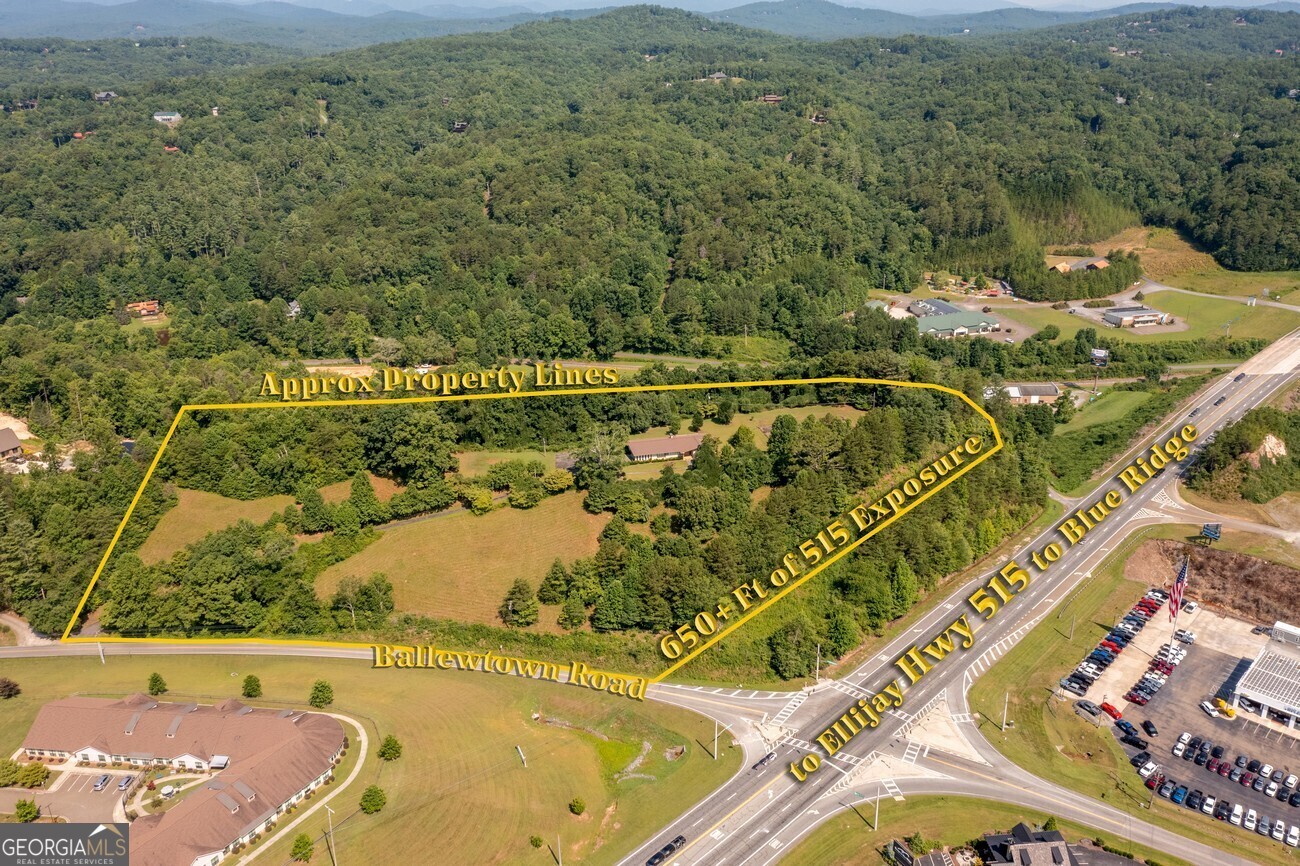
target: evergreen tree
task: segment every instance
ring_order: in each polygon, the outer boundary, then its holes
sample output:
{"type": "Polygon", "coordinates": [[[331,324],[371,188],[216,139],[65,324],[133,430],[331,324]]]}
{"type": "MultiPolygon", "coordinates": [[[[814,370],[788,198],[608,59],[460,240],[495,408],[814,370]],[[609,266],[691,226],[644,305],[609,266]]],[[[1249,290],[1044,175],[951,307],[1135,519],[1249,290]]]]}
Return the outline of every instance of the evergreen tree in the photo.
{"type": "Polygon", "coordinates": [[[502,621],[508,626],[523,627],[536,623],[539,615],[539,608],[536,596],[530,584],[524,578],[518,578],[514,582],[503,601],[498,613],[502,621]]]}
{"type": "Polygon", "coordinates": [[[300,490],[297,497],[301,505],[301,523],[304,531],[310,533],[317,533],[329,530],[333,525],[332,509],[323,499],[319,491],[313,486],[307,485],[300,490]]]}
{"type": "Polygon", "coordinates": [[[40,811],[35,801],[30,799],[20,799],[16,801],[15,810],[15,816],[19,823],[30,823],[35,821],[40,815],[40,811]]]}
{"type": "Polygon", "coordinates": [[[309,704],[313,707],[320,709],[325,707],[332,703],[334,698],[334,694],[332,686],[329,682],[322,680],[318,680],[314,682],[309,699],[309,704]]]}
{"type": "Polygon", "coordinates": [[[697,406],[692,414],[689,428],[691,432],[699,432],[702,428],[705,421],[701,408],[697,406]]]}
{"type": "Polygon", "coordinates": [[[369,476],[365,471],[359,471],[352,476],[350,495],[347,501],[352,505],[361,524],[367,526],[382,523],[388,519],[388,510],[379,500],[375,492],[369,476]]]}
{"type": "Polygon", "coordinates": [[[243,697],[251,699],[261,698],[262,694],[262,688],[259,677],[250,674],[244,678],[242,693],[243,697]]]}
{"type": "Polygon", "coordinates": [[[795,441],[799,426],[792,415],[782,414],[773,420],[768,439],[767,451],[772,462],[772,471],[777,480],[783,482],[789,481],[796,470],[794,455],[795,441]]]}
{"type": "Polygon", "coordinates": [[[537,593],[538,602],[550,605],[562,603],[568,595],[569,575],[561,560],[557,557],[545,576],[537,593]]]}
{"type": "Polygon", "coordinates": [[[37,788],[43,786],[50,774],[49,768],[41,763],[33,762],[24,765],[18,775],[17,783],[19,787],[30,788],[37,788]]]}
{"type": "Polygon", "coordinates": [[[594,560],[589,558],[584,558],[574,562],[570,570],[569,595],[577,597],[585,607],[595,604],[602,594],[602,590],[598,572],[594,560]]]}
{"type": "Polygon", "coordinates": [[[999,535],[990,518],[984,517],[976,527],[976,550],[979,555],[983,555],[993,549],[998,542],[999,535]]]}
{"type": "Polygon", "coordinates": [[[599,631],[612,631],[624,628],[627,621],[627,600],[622,581],[615,579],[606,587],[602,596],[596,601],[591,620],[593,628],[599,631]]]}
{"type": "Polygon", "coordinates": [[[845,654],[856,646],[860,636],[860,632],[851,612],[845,606],[837,606],[833,611],[828,625],[825,652],[828,657],[837,658],[845,654]]]}
{"type": "Polygon", "coordinates": [[[158,672],[151,673],[148,683],[148,693],[155,696],[163,694],[167,691],[167,686],[162,676],[158,672]]]}
{"type": "Polygon", "coordinates": [[[333,520],[335,534],[340,538],[354,538],[361,533],[361,522],[358,514],[350,500],[346,500],[334,509],[333,520]]]}
{"type": "Polygon", "coordinates": [[[586,610],[578,595],[572,594],[565,599],[558,621],[561,627],[570,630],[580,629],[587,620],[586,610]]]}

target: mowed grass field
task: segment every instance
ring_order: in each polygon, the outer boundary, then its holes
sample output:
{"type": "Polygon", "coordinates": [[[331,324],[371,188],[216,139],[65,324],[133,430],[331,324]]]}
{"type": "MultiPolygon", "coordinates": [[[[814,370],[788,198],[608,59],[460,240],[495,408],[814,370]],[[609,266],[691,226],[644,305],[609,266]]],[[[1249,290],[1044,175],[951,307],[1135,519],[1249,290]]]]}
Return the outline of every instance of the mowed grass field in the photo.
{"type": "MultiPolygon", "coordinates": [[[[176,700],[214,701],[237,696],[245,674],[259,675],[264,691],[263,705],[305,708],[311,682],[321,677],[333,685],[336,703],[329,708],[364,724],[372,749],[356,781],[331,802],[340,862],[370,866],[404,866],[411,863],[554,864],[546,847],[535,851],[527,840],[535,833],[554,846],[561,837],[565,863],[612,864],[737,771],[741,751],[723,737],[718,761],[711,760],[700,743],[712,744],[713,722],[675,707],[603,695],[582,688],[472,672],[372,670],[365,661],[306,658],[233,656],[135,657],[109,656],[103,666],[97,657],[6,660],[4,673],[21,684],[23,694],[0,704],[0,753],[9,754],[20,744],[41,704],[76,693],[116,696],[143,690],[152,671],[162,674],[176,700]],[[377,783],[387,792],[387,807],[369,817],[356,810],[362,789],[377,783]],[[384,766],[373,754],[379,739],[391,732],[403,743],[403,757],[384,766]],[[638,771],[654,779],[613,780],[649,741],[652,748],[638,771]],[[586,815],[571,816],[566,805],[574,796],[586,800],[586,815]],[[673,746],[685,746],[685,756],[669,763],[663,753],[673,746]],[[515,747],[522,748],[529,766],[523,768],[515,747]],[[562,722],[576,729],[546,724],[542,720],[562,722]]],[[[327,815],[322,809],[259,857],[268,866],[287,864],[293,836],[305,831],[316,839],[315,863],[329,863],[323,839],[327,815]]]]}
{"type": "MultiPolygon", "coordinates": [[[[391,480],[368,473],[373,488],[378,499],[382,502],[387,502],[404,488],[391,480]]],[[[327,503],[335,504],[340,503],[349,497],[351,492],[351,479],[325,486],[320,489],[322,497],[327,503]]]]}
{"type": "MultiPolygon", "coordinates": [[[[1020,806],[964,797],[927,796],[911,798],[900,804],[887,796],[880,804],[880,830],[872,829],[875,812],[874,802],[861,801],[822,824],[780,862],[785,866],[872,866],[889,863],[878,851],[891,840],[904,838],[919,832],[924,839],[952,847],[960,847],[987,834],[1007,832],[1020,821],[1039,827],[1052,815],[1020,806]]],[[[1058,829],[1070,843],[1101,837],[1106,843],[1160,863],[1190,866],[1188,862],[1140,845],[1132,845],[1122,836],[1106,833],[1058,818],[1058,829]]],[[[838,800],[845,803],[848,798],[843,796],[838,800]]]]}
{"type": "MultiPolygon", "coordinates": [[[[471,623],[500,623],[496,612],[515,578],[524,577],[536,588],[557,556],[567,563],[596,553],[598,536],[610,515],[591,515],[582,508],[583,494],[574,491],[547,498],[532,510],[501,508],[480,517],[462,510],[383,531],[382,537],[354,556],[325,570],[317,579],[317,594],[327,599],[345,576],[365,578],[376,572],[384,572],[392,582],[397,610],[425,614],[471,623]]],[[[543,607],[541,620],[531,629],[556,632],[559,606],[543,607]]]]}
{"type": "Polygon", "coordinates": [[[1152,397],[1150,392],[1106,390],[1092,403],[1085,403],[1067,423],[1057,425],[1053,431],[1054,436],[1083,429],[1092,426],[1120,419],[1152,397]]]}
{"type": "Polygon", "coordinates": [[[1246,272],[1229,271],[1220,266],[1211,255],[1196,249],[1188,240],[1171,228],[1131,227],[1110,238],[1090,245],[1101,255],[1115,249],[1137,252],[1146,274],[1156,281],[1177,287],[1208,294],[1239,296],[1254,295],[1265,289],[1276,295],[1300,292],[1300,271],[1246,272]]]}
{"type": "Polygon", "coordinates": [[[513,460],[539,460],[549,469],[554,467],[555,451],[544,454],[540,451],[530,450],[500,451],[485,450],[487,451],[468,451],[456,453],[460,473],[465,476],[484,476],[492,465],[513,460]]]}
{"type": "Polygon", "coordinates": [[[1147,820],[1154,819],[1184,835],[1259,862],[1276,862],[1277,845],[1255,834],[1246,834],[1224,822],[1207,821],[1157,796],[1151,811],[1145,807],[1151,797],[1106,723],[1096,727],[1073,710],[1073,695],[1062,701],[1052,695],[1058,681],[1084,657],[1109,628],[1146,590],[1149,584],[1123,579],[1124,563],[1141,542],[1165,530],[1187,535],[1188,527],[1160,527],[1135,533],[1110,555],[1089,580],[1058,606],[1058,616],[1049,616],[977,681],[969,694],[971,709],[979,715],[979,730],[1004,755],[1027,770],[1147,820]],[[1016,723],[1005,732],[1000,729],[1004,696],[1009,695],[1009,717],[1016,723]],[[1072,620],[1075,624],[1074,637],[1070,638],[1072,620]]]}
{"type": "Polygon", "coordinates": [[[162,517],[158,525],[139,550],[139,555],[146,564],[154,564],[168,560],[187,545],[198,542],[212,532],[231,526],[242,519],[261,524],[294,501],[292,496],[271,496],[249,501],[231,499],[212,493],[177,488],[176,492],[179,502],[162,517]]]}

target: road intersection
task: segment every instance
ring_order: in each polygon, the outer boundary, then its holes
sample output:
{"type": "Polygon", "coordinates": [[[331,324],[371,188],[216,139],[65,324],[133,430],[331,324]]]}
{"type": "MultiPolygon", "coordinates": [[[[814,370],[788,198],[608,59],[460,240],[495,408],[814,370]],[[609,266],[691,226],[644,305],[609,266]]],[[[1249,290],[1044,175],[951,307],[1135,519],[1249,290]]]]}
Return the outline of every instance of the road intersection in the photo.
{"type": "MultiPolygon", "coordinates": [[[[1109,517],[1030,584],[1002,613],[976,629],[974,649],[953,655],[906,691],[906,703],[874,729],[864,730],[802,784],[784,770],[790,761],[816,750],[811,741],[843,713],[847,705],[897,674],[892,661],[914,644],[928,640],[954,617],[968,610],[966,598],[987,580],[984,575],[959,587],[876,654],[843,676],[797,693],[660,684],[650,687],[647,697],[694,710],[725,724],[745,750],[745,763],[733,777],[621,861],[622,866],[638,866],[679,833],[688,843],[666,864],[770,864],[780,859],[805,835],[834,814],[882,795],[897,799],[920,794],[960,794],[1021,804],[1042,811],[1047,803],[1059,816],[1158,847],[1177,846],[1182,856],[1197,863],[1242,864],[1250,862],[1194,842],[1026,772],[1003,757],[969,724],[965,733],[979,760],[921,750],[906,734],[928,709],[941,705],[959,723],[972,717],[966,696],[973,681],[1018,640],[1074,592],[1116,547],[1140,527],[1199,517],[1175,495],[1176,471],[1167,471],[1129,495],[1109,517]],[[870,773],[870,767],[910,764],[917,772],[886,779],[870,773]],[[772,749],[779,758],[760,770],[750,766],[772,749]]],[[[1124,455],[1118,465],[1190,422],[1200,428],[1199,444],[1294,380],[1300,367],[1300,331],[1278,341],[1199,393],[1193,403],[1202,409],[1194,420],[1179,414],[1124,455]]],[[[44,643],[0,648],[0,658],[123,655],[276,655],[369,660],[368,648],[235,641],[215,642],[180,641],[169,643],[44,643]]],[[[1031,552],[1057,539],[1055,526],[1032,540],[1017,558],[1023,565],[1031,552]]]]}

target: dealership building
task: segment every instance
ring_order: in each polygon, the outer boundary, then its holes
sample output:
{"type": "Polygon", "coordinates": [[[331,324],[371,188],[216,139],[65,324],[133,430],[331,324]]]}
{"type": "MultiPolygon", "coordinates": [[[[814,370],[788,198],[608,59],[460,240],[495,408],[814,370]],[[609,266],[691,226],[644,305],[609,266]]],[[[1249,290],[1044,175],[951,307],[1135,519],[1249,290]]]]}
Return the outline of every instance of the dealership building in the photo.
{"type": "Polygon", "coordinates": [[[1300,628],[1278,621],[1272,628],[1272,637],[1237,682],[1232,697],[1233,706],[1285,724],[1290,728],[1295,728],[1297,719],[1300,715],[1300,628]]]}

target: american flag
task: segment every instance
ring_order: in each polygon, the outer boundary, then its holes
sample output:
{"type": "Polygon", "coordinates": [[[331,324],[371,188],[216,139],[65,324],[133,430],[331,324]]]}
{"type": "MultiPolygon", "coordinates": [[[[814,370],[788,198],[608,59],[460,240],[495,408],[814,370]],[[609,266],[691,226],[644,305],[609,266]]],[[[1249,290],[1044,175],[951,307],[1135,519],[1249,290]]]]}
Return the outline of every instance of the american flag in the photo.
{"type": "Polygon", "coordinates": [[[1188,577],[1190,557],[1186,557],[1173,586],[1169,601],[1169,614],[1171,622],[1175,621],[1182,606],[1183,593],[1188,577]]]}

